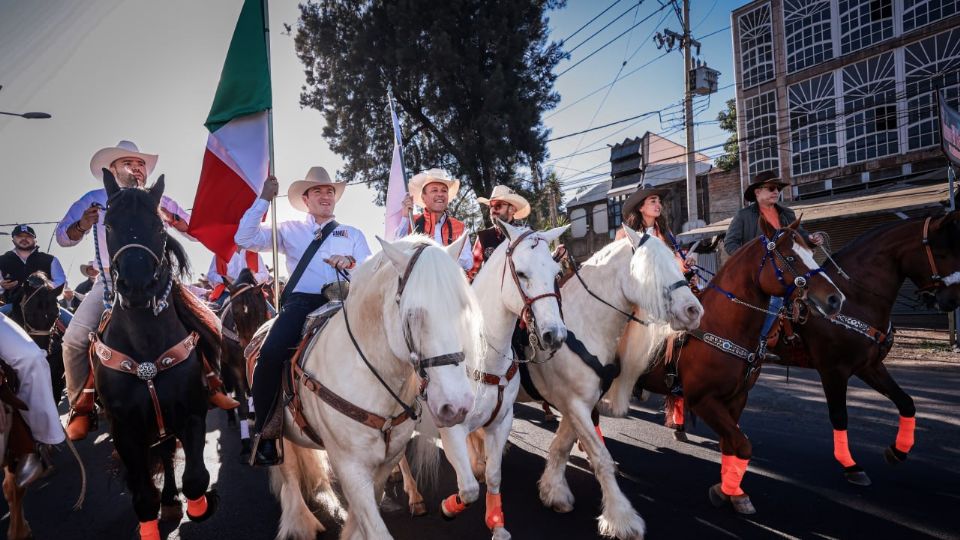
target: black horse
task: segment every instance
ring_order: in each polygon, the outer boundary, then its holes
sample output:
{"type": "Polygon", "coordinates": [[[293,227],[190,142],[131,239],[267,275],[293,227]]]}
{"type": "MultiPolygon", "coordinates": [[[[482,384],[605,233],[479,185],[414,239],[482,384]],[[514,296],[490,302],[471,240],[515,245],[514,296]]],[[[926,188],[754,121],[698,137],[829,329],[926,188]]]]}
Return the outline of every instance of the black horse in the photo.
{"type": "Polygon", "coordinates": [[[175,445],[174,436],[182,444],[185,460],[181,489],[188,501],[187,514],[194,521],[204,521],[216,511],[218,500],[215,491],[207,492],[210,477],[203,458],[208,403],[199,353],[215,360],[219,354],[219,337],[205,330],[204,324],[187,306],[177,278],[187,274],[188,259],[181,245],[167,234],[158,211],[164,188],[163,175],[150,189],[134,188],[121,189],[112,174],[105,169],[102,177],[109,198],[102,231],[112,258],[109,264],[116,305],[109,313],[93,344],[97,393],[110,422],[110,430],[118,454],[125,467],[135,511],[141,524],[141,538],[157,534],[157,517],[162,499],[151,477],[157,460],[162,460],[166,469],[162,504],[180,510],[171,459],[175,445]]]}
{"type": "Polygon", "coordinates": [[[916,408],[912,399],[896,382],[882,363],[894,340],[891,316],[893,306],[904,280],[909,278],[939,310],[947,312],[957,309],[960,296],[960,213],[956,211],[940,217],[918,218],[880,226],[864,234],[833,255],[834,264],[827,262],[822,266],[846,297],[841,315],[833,321],[811,316],[804,324],[793,325],[794,332],[801,337],[802,346],[791,345],[782,339],[775,349],[783,364],[814,368],[819,372],[834,431],[834,455],[849,482],[860,485],[869,485],[869,477],[856,463],[849,451],[847,436],[848,416],[846,406],[848,379],[854,375],[896,404],[900,417],[896,442],[885,450],[885,457],[891,465],[904,461],[913,444],[916,408]]]}
{"type": "Polygon", "coordinates": [[[250,436],[246,420],[251,416],[249,408],[250,385],[247,379],[247,369],[244,350],[258,328],[268,319],[269,315],[265,293],[267,287],[266,283],[258,284],[252,272],[245,267],[233,282],[223,275],[229,296],[222,309],[220,315],[223,327],[222,338],[222,359],[224,386],[226,391],[233,392],[235,398],[240,404],[238,410],[227,410],[228,422],[233,426],[237,421],[237,413],[239,411],[241,443],[241,461],[247,463],[250,450],[250,436]]]}
{"type": "Polygon", "coordinates": [[[59,402],[65,385],[62,349],[62,341],[64,330],[69,321],[60,319],[61,312],[57,300],[63,289],[63,285],[55,288],[46,273],[42,271],[36,271],[26,278],[22,292],[9,317],[25,330],[39,347],[47,353],[47,360],[50,366],[54,401],[59,402]]]}

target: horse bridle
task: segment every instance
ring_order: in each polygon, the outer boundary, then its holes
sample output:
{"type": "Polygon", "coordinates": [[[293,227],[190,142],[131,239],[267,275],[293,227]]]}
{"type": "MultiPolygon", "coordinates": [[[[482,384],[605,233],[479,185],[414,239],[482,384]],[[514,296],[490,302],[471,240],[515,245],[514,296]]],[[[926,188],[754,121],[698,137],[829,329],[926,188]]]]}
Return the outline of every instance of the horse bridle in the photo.
{"type": "Polygon", "coordinates": [[[38,330],[31,326],[27,320],[25,307],[30,300],[39,293],[45,286],[40,286],[19,302],[18,306],[20,310],[23,321],[23,327],[27,334],[33,336],[48,336],[52,334],[59,316],[54,318],[53,322],[49,328],[45,330],[38,330]]]}
{"type": "MultiPolygon", "coordinates": [[[[345,301],[343,303],[344,320],[348,335],[356,351],[364,363],[390,395],[402,408],[411,419],[416,420],[420,418],[419,405],[420,400],[427,401],[426,391],[430,381],[427,369],[451,365],[458,365],[465,361],[465,355],[462,351],[454,353],[449,353],[432,357],[423,358],[414,346],[408,320],[404,320],[403,332],[405,341],[410,352],[410,360],[421,381],[417,397],[412,405],[407,405],[384,380],[376,369],[367,359],[353,333],[350,324],[345,301]]],[[[415,265],[428,244],[419,244],[404,270],[399,279],[395,302],[399,308],[403,293],[415,265]]],[[[387,424],[384,429],[389,429],[391,424],[387,424]]],[[[340,280],[340,273],[338,269],[338,283],[340,280]]]]}
{"type": "MultiPolygon", "coordinates": [[[[123,245],[111,258],[110,263],[111,280],[115,285],[119,277],[119,272],[118,257],[128,250],[137,249],[145,251],[152,257],[155,262],[155,270],[153,275],[153,279],[159,279],[163,269],[163,263],[166,259],[166,255],[158,256],[150,247],[137,243],[123,245]]],[[[166,283],[160,295],[154,295],[151,299],[151,308],[154,316],[158,316],[161,312],[169,306],[167,299],[172,289],[174,280],[171,272],[167,277],[166,283]]],[[[116,295],[116,290],[109,292],[109,287],[105,282],[105,296],[110,295],[111,297],[116,295]]],[[[164,240],[161,251],[165,251],[167,235],[164,231],[164,240]]],[[[97,249],[97,257],[99,263],[99,249],[97,249]]],[[[95,245],[99,245],[95,237],[95,245]]]]}
{"type": "MultiPolygon", "coordinates": [[[[520,317],[529,330],[529,340],[531,344],[542,351],[546,350],[540,340],[539,328],[532,307],[535,302],[548,298],[555,298],[562,314],[562,301],[559,289],[532,297],[528,295],[521,284],[519,276],[516,270],[513,255],[521,242],[536,231],[527,230],[508,244],[506,251],[506,259],[501,278],[501,290],[503,285],[507,268],[511,269],[510,273],[517,288],[524,306],[521,310],[520,317]]],[[[534,238],[534,248],[541,238],[534,238]]]]}
{"type": "MultiPolygon", "coordinates": [[[[922,243],[929,265],[931,273],[931,284],[921,288],[920,291],[928,291],[931,289],[952,285],[952,283],[947,283],[946,279],[939,271],[930,245],[929,236],[929,228],[932,220],[932,216],[928,216],[924,222],[922,236],[922,243]]],[[[954,274],[948,274],[948,278],[954,274]]]]}
{"type": "Polygon", "coordinates": [[[758,281],[767,260],[770,260],[778,280],[786,289],[783,298],[790,299],[799,289],[802,299],[806,294],[810,279],[815,276],[824,272],[823,268],[819,266],[802,274],[792,266],[792,257],[787,257],[782,254],[777,245],[778,240],[789,231],[794,235],[794,241],[799,233],[792,229],[784,229],[777,232],[772,239],[768,240],[764,234],[760,236],[761,243],[763,243],[766,251],[761,261],[758,273],[758,281]],[[794,276],[793,283],[788,283],[784,277],[784,273],[778,264],[777,260],[794,276]]]}

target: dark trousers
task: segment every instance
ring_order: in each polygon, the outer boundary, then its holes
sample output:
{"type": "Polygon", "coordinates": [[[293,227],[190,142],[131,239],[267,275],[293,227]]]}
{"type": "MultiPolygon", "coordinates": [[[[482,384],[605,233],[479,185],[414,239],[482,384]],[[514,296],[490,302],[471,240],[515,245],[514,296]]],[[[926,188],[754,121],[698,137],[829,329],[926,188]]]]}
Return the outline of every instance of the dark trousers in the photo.
{"type": "Polygon", "coordinates": [[[274,406],[281,387],[284,363],[290,359],[300,342],[303,328],[307,315],[327,302],[321,294],[292,293],[286,300],[261,349],[254,374],[252,393],[256,415],[255,433],[260,433],[274,406]]]}

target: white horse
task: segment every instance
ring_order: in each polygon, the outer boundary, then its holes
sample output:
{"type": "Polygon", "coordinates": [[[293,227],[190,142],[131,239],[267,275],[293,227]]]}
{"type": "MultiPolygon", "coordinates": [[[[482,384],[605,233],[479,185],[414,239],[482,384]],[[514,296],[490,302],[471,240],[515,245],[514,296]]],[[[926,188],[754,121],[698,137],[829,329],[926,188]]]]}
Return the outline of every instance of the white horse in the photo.
{"type": "MultiPolygon", "coordinates": [[[[574,497],[563,474],[574,442],[579,439],[589,457],[594,473],[601,485],[603,496],[603,508],[598,524],[600,535],[623,539],[643,538],[646,526],[617,484],[613,460],[591,420],[591,412],[603,395],[600,375],[568,347],[572,337],[576,337],[604,368],[600,371],[609,371],[615,361],[618,341],[632,313],[639,313],[639,318],[653,324],[668,325],[679,331],[698,328],[703,312],[702,306],[687,286],[673,252],[655,236],[641,235],[625,225],[626,237],[607,246],[584,263],[577,278],[570,279],[562,289],[569,342],[548,362],[547,354],[540,352],[537,357],[544,362],[529,364],[532,382],[539,393],[562,413],[560,425],[550,446],[548,460],[538,486],[542,503],[560,513],[573,510],[574,497]]],[[[632,366],[620,366],[621,372],[631,374],[637,370],[632,366]]],[[[625,413],[628,407],[622,404],[618,412],[625,413]]],[[[625,402],[618,391],[615,398],[625,402]]]]}
{"type": "MultiPolygon", "coordinates": [[[[463,423],[440,430],[445,455],[456,471],[459,491],[441,502],[441,511],[448,518],[455,516],[479,498],[480,488],[472,466],[467,436],[477,430],[488,450],[485,469],[477,473],[484,474],[486,482],[486,522],[495,539],[508,539],[511,535],[505,530],[501,499],[501,457],[513,423],[513,405],[521,384],[510,343],[519,317],[531,322],[527,328],[535,332],[543,348],[549,352],[557,350],[567,338],[556,290],[556,280],[561,269],[551,255],[548,245],[565,232],[568,226],[537,232],[500,222],[507,238],[491,255],[475,278],[472,286],[480,304],[487,347],[482,368],[473,374],[474,380],[482,380],[474,406],[463,423]]],[[[423,499],[405,464],[400,462],[412,514],[420,513],[423,499]]]]}
{"type": "MultiPolygon", "coordinates": [[[[341,537],[348,539],[391,539],[377,506],[386,480],[413,434],[417,423],[403,418],[409,408],[418,409],[422,399],[437,427],[447,427],[463,421],[473,404],[475,391],[461,362],[465,359],[468,371],[477,368],[482,343],[481,320],[476,300],[455,260],[464,245],[464,237],[444,249],[423,236],[411,236],[391,244],[381,240],[383,251],[360,266],[353,275],[350,294],[342,311],[335,315],[304,354],[303,375],[297,383],[305,420],[322,441],[324,451],[294,424],[287,410],[285,437],[288,443],[284,464],[270,469],[271,488],[279,498],[283,509],[277,538],[312,539],[325,529],[305,503],[321,498],[335,515],[342,512],[332,492],[324,456],[328,459],[349,507],[341,537]],[[337,406],[319,396],[324,390],[350,403],[337,406]]],[[[440,455],[433,440],[418,445],[416,459],[435,474],[440,455]]]]}

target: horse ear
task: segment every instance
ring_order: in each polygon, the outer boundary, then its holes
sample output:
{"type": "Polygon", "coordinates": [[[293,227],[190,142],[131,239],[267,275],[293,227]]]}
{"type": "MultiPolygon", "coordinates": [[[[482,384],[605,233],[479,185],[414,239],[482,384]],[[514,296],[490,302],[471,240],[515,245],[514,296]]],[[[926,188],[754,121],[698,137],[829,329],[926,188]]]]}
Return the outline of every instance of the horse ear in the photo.
{"type": "Polygon", "coordinates": [[[449,245],[444,248],[448,254],[455,262],[459,262],[459,257],[469,236],[465,231],[458,239],[449,245]]]}
{"type": "Polygon", "coordinates": [[[560,238],[566,231],[569,227],[569,225],[566,225],[558,227],[549,230],[540,232],[539,235],[550,244],[560,238]]]}
{"type": "Polygon", "coordinates": [[[626,234],[630,242],[631,246],[638,246],[642,238],[640,234],[626,224],[622,224],[622,227],[626,234]]]}
{"type": "Polygon", "coordinates": [[[771,239],[776,235],[776,229],[761,215],[758,220],[759,229],[766,238],[771,239]]]}
{"type": "Polygon", "coordinates": [[[64,283],[59,286],[51,289],[53,292],[55,297],[57,297],[61,296],[66,285],[66,283],[64,283]]]}
{"type": "Polygon", "coordinates": [[[117,182],[115,177],[110,170],[106,168],[102,168],[102,173],[104,186],[108,196],[109,197],[113,195],[118,192],[121,188],[117,182]]]}
{"type": "Polygon", "coordinates": [[[410,258],[410,255],[406,254],[403,250],[395,246],[391,243],[377,236],[376,237],[377,241],[379,242],[383,250],[385,256],[394,266],[398,273],[402,273],[405,269],[410,258]]]}
{"type": "Polygon", "coordinates": [[[511,225],[508,223],[503,221],[498,218],[494,218],[494,224],[498,226],[502,230],[503,230],[508,239],[512,241],[515,237],[516,238],[519,234],[520,229],[511,225]]]}
{"type": "Polygon", "coordinates": [[[802,212],[793,223],[789,224],[787,228],[791,229],[796,230],[798,229],[803,216],[802,212]]]}
{"type": "Polygon", "coordinates": [[[232,280],[227,276],[222,274],[221,278],[225,286],[232,291],[233,287],[233,280],[232,280]]]}
{"type": "Polygon", "coordinates": [[[159,207],[163,194],[165,187],[165,175],[161,174],[155,183],[148,190],[153,199],[155,200],[158,207],[159,207]]]}

